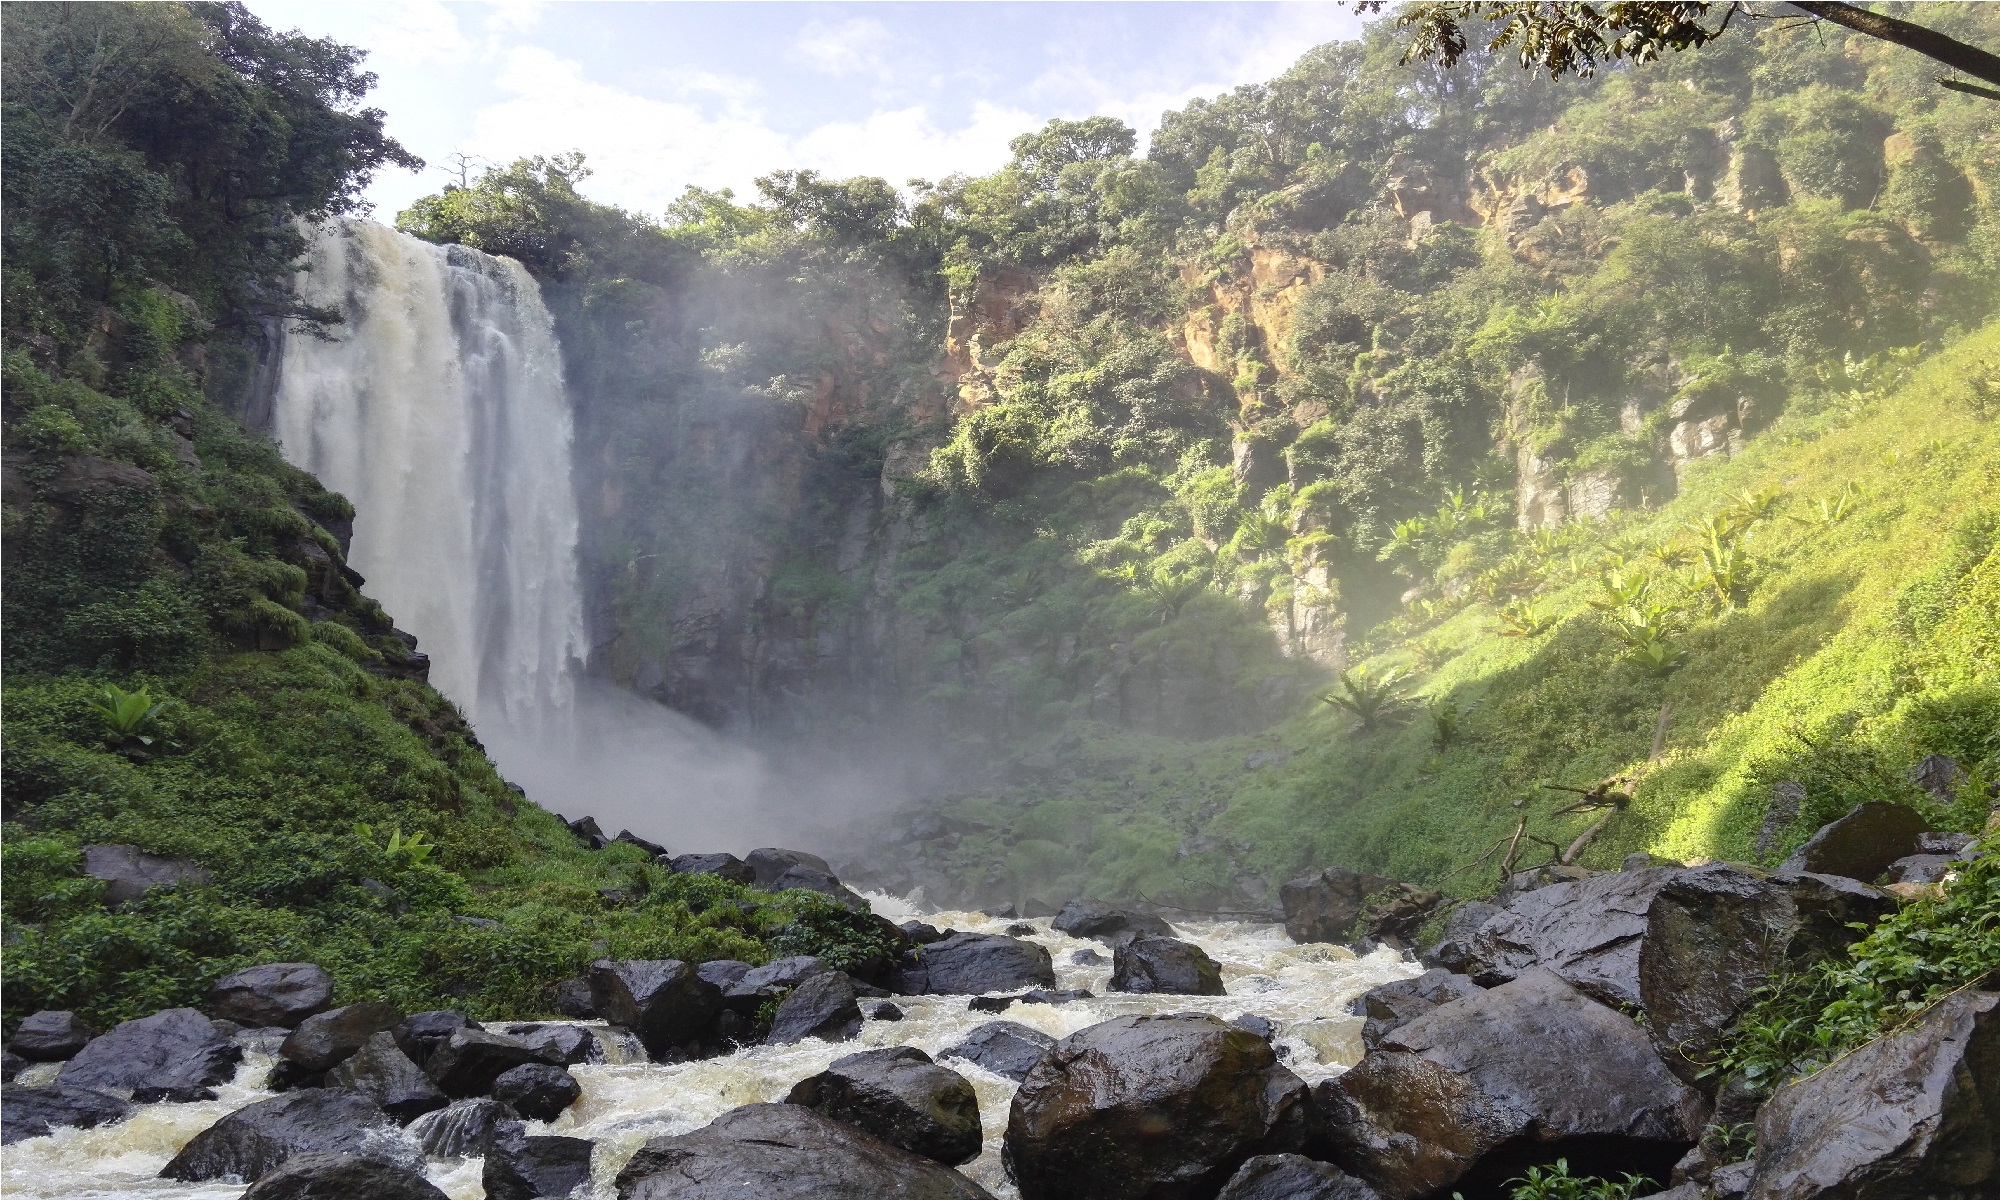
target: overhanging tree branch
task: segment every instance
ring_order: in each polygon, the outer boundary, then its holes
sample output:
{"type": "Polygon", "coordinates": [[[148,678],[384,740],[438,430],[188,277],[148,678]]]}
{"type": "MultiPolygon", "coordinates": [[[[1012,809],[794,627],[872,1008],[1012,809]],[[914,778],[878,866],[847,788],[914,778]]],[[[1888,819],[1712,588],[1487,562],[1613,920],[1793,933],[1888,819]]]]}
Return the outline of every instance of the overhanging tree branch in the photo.
{"type": "MultiPolygon", "coordinates": [[[[1849,3],[1793,0],[1791,6],[1816,18],[1828,21],[1859,33],[1908,48],[1988,83],[2000,85],[2000,56],[1952,38],[1931,29],[1849,3]]],[[[1953,90],[1968,91],[1972,89],[1960,87],[1953,90]]]]}

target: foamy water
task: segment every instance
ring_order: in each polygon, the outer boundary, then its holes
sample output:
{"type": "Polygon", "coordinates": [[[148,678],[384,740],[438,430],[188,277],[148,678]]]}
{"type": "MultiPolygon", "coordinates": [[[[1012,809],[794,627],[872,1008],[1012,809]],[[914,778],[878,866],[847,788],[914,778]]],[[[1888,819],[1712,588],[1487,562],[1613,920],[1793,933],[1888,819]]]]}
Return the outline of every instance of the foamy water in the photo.
{"type": "MultiPolygon", "coordinates": [[[[592,1200],[613,1200],[616,1173],[647,1139],[698,1129],[735,1106],[782,1100],[794,1084],[857,1050],[909,1044],[936,1056],[996,1018],[1034,1027],[1058,1038],[1115,1016],[1206,1011],[1226,1020],[1253,1013],[1276,1023],[1275,1043],[1290,1067],[1310,1083],[1337,1074],[1359,1059],[1361,1019],[1347,1014],[1348,1001],[1370,988],[1419,971],[1390,950],[1359,956],[1337,945],[1294,945],[1279,926],[1234,922],[1176,923],[1176,935],[1199,945],[1221,965],[1226,996],[1134,996],[1107,992],[1111,954],[1103,944],[1054,932],[1039,918],[1029,939],[1050,949],[1060,990],[1089,989],[1096,997],[1059,1006],[1014,1004],[1001,1014],[970,1012],[964,996],[893,997],[903,1021],[867,1021],[859,1037],[847,1042],[748,1047],[726,1057],[671,1066],[625,1060],[618,1040],[601,1037],[613,1061],[571,1067],[583,1097],[553,1123],[529,1123],[529,1133],[553,1133],[594,1139],[592,1200]],[[1104,962],[1078,965],[1071,958],[1083,949],[1098,951],[1104,962]]],[[[271,1095],[261,1086],[273,1060],[253,1053],[212,1103],[145,1105],[126,1123],[94,1130],[67,1130],[7,1147],[0,1160],[0,1190],[10,1197],[80,1200],[145,1197],[179,1200],[236,1200],[244,1185],[175,1183],[156,1176],[182,1145],[226,1113],[271,1095]]],[[[999,1197],[1015,1196],[1000,1167],[999,1151],[1015,1083],[955,1058],[944,1063],[968,1077],[978,1094],[985,1140],[981,1157],[959,1169],[999,1197]]],[[[432,1160],[428,1177],[455,1200],[481,1200],[481,1161],[432,1160]]],[[[936,912],[920,917],[941,929],[1000,934],[1018,922],[965,912],[936,912]]],[[[900,921],[918,915],[898,898],[870,896],[879,913],[900,921]]]]}

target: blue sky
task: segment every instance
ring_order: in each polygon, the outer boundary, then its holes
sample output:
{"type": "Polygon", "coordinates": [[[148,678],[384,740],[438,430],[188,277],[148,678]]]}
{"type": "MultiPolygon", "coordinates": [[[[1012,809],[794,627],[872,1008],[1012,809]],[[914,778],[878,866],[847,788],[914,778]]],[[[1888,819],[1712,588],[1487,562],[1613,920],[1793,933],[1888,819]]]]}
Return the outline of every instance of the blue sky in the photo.
{"type": "Polygon", "coordinates": [[[364,48],[380,83],[370,102],[388,111],[390,132],[434,166],[421,176],[391,171],[368,193],[382,219],[446,182],[441,166],[455,149],[498,162],[529,154],[583,150],[595,174],[584,189],[596,198],[656,214],[688,184],[751,192],[753,177],[785,166],[903,180],[989,171],[1005,163],[1007,140],[1052,118],[1112,114],[1147,134],[1167,108],[1280,73],[1312,46],[1357,33],[1358,20],[1349,8],[1328,3],[477,3],[250,0],[250,8],[271,26],[327,36],[364,48]]]}

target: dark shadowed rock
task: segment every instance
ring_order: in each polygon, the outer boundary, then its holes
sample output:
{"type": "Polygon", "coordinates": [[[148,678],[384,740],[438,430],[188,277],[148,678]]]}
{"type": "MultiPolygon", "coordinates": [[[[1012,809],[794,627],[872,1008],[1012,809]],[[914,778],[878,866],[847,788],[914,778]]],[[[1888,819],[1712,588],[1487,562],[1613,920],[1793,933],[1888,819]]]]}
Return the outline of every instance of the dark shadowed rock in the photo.
{"type": "Polygon", "coordinates": [[[1661,1180],[1697,1138],[1709,1114],[1702,1097],[1667,1071],[1638,1023],[1584,995],[1547,970],[1531,969],[1512,982],[1441,1005],[1390,1032],[1356,1067],[1315,1089],[1316,1140],[1326,1156],[1392,1200],[1404,1200],[1462,1189],[1469,1195],[1494,1194],[1526,1164],[1566,1157],[1577,1174],[1641,1173],[1661,1180]]]}
{"type": "Polygon", "coordinates": [[[1276,1025],[1268,1018],[1255,1014],[1242,1014],[1232,1019],[1230,1023],[1233,1027],[1244,1030],[1267,1041],[1271,1040],[1276,1034],[1276,1025]]]}
{"type": "Polygon", "coordinates": [[[1225,991],[1218,964],[1198,946],[1169,937],[1140,936],[1116,945],[1114,949],[1114,967],[1109,986],[1111,991],[1146,994],[1223,995],[1225,991]]]}
{"type": "Polygon", "coordinates": [[[807,978],[778,1005],[766,1043],[774,1045],[792,1044],[813,1036],[828,1041],[844,1041],[859,1035],[863,1022],[853,984],[844,973],[829,971],[807,978]]]}
{"type": "Polygon", "coordinates": [[[1678,869],[1656,868],[1645,871],[1606,873],[1578,881],[1551,885],[1514,897],[1472,937],[1467,973],[1479,984],[1490,987],[1512,980],[1531,966],[1541,966],[1605,1003],[1633,1006],[1639,1004],[1638,959],[1649,907],[1658,890],[1678,869]]]}
{"type": "Polygon", "coordinates": [[[355,1053],[377,1033],[392,1031],[404,1020],[396,1006],[385,1002],[372,1001],[337,1008],[305,1019],[282,1044],[279,1055],[307,1073],[328,1071],[355,1053]]]}
{"type": "Polygon", "coordinates": [[[1094,994],[1088,989],[1056,990],[1040,988],[1023,993],[1018,999],[1023,1004],[1038,1004],[1061,1005],[1094,998],[1094,994]]]}
{"type": "Polygon", "coordinates": [[[699,964],[696,968],[697,976],[723,990],[726,998],[729,989],[753,969],[751,964],[737,960],[712,960],[699,964]]]}
{"type": "Polygon", "coordinates": [[[724,997],[731,1007],[751,1011],[797,987],[809,978],[825,973],[831,969],[824,960],[815,956],[790,956],[746,971],[724,989],[724,997]]]}
{"type": "Polygon", "coordinates": [[[580,976],[559,981],[554,987],[554,1004],[557,1011],[564,1016],[579,1019],[589,1019],[597,1016],[588,979],[580,976]]]}
{"type": "Polygon", "coordinates": [[[744,861],[751,871],[755,885],[764,890],[772,890],[779,879],[794,869],[799,867],[829,875],[833,874],[831,867],[824,859],[806,852],[772,847],[763,847],[751,851],[744,861]]]}
{"type": "Polygon", "coordinates": [[[1353,929],[1368,896],[1389,886],[1396,881],[1332,866],[1314,874],[1293,879],[1283,884],[1280,893],[1287,933],[1298,943],[1346,942],[1353,934],[1353,929]]]}
{"type": "Polygon", "coordinates": [[[1397,882],[1377,891],[1368,898],[1356,922],[1355,935],[1360,942],[1387,945],[1398,949],[1408,947],[1443,899],[1440,893],[1397,882]]]}
{"type": "Polygon", "coordinates": [[[925,945],[942,940],[951,934],[947,931],[941,931],[929,924],[918,921],[902,922],[898,927],[909,942],[915,945],[925,945]]]}
{"type": "Polygon", "coordinates": [[[507,1105],[489,1097],[454,1101],[445,1107],[425,1115],[410,1124],[407,1131],[427,1156],[439,1158],[479,1157],[485,1154],[497,1131],[504,1123],[517,1122],[517,1114],[507,1105]]]}
{"type": "Polygon", "coordinates": [[[1277,1061],[1269,1042],[1205,1014],[1121,1017],[1086,1028],[1058,1042],[1022,1082],[1012,1102],[1003,1154],[1025,1200],[1117,1200],[1143,1197],[1152,1200],[1213,1195],[1248,1157],[1298,1149],[1304,1134],[1305,1084],[1277,1061]]]}
{"type": "Polygon", "coordinates": [[[1884,875],[1886,883],[1899,884],[1928,884],[1942,882],[1950,872],[1963,866],[1956,856],[1943,854],[1917,854],[1898,859],[1886,869],[1884,875]]]}
{"type": "Polygon", "coordinates": [[[655,1059],[670,1061],[683,1056],[683,1048],[705,1034],[723,1007],[723,991],[700,977],[692,966],[679,960],[598,960],[592,964],[589,972],[595,1007],[605,1020],[632,1029],[655,1059]]]}
{"type": "Polygon", "coordinates": [[[734,1109],[699,1131],[650,1140],[620,1173],[616,1182],[618,1200],[849,1200],[991,1200],[988,1193],[954,1170],[890,1144],[862,1130],[796,1104],[758,1104],[734,1109]]]}
{"type": "Polygon", "coordinates": [[[115,844],[83,847],[83,874],[104,881],[104,902],[114,906],[134,900],[156,887],[175,887],[185,884],[204,886],[212,882],[212,873],[190,861],[150,855],[131,845],[115,844]]]}
{"type": "Polygon", "coordinates": [[[460,1029],[434,1051],[425,1067],[426,1072],[444,1094],[453,1098],[466,1098],[489,1094],[500,1076],[513,1068],[528,1064],[548,1065],[539,1049],[519,1040],[483,1030],[460,1029]]]}
{"type": "Polygon", "coordinates": [[[395,1119],[406,1124],[424,1114],[444,1107],[449,1101],[428,1076],[398,1046],[392,1033],[386,1031],[375,1034],[354,1054],[327,1073],[325,1085],[349,1090],[368,1098],[395,1119]]]}
{"type": "Polygon", "coordinates": [[[487,1200],[529,1200],[570,1197],[589,1181],[591,1153],[594,1143],[588,1139],[559,1136],[527,1136],[518,1123],[509,1123],[498,1128],[485,1155],[482,1178],[487,1200]]]}
{"type": "Polygon", "coordinates": [[[242,1049],[216,1029],[211,1021],[192,1008],[176,1008],[123,1023],[91,1041],[64,1065],[59,1076],[60,1082],[73,1086],[113,1090],[166,1089],[200,1089],[229,1080],[242,1056],[242,1049]]]}
{"type": "Polygon", "coordinates": [[[1216,1200],[1379,1200],[1377,1193],[1365,1183],[1332,1165],[1295,1154],[1259,1155],[1247,1160],[1230,1179],[1216,1200]]]}
{"type": "Polygon", "coordinates": [[[426,1066],[435,1050],[449,1040],[452,1034],[461,1029],[480,1029],[484,1027],[462,1013],[449,1010],[431,1010],[410,1015],[395,1026],[393,1032],[399,1048],[420,1067],[426,1066]]]}
{"type": "Polygon", "coordinates": [[[1350,1003],[1350,1013],[1366,1018],[1362,1034],[1363,1044],[1371,1049],[1390,1032],[1411,1020],[1445,1003],[1472,995],[1480,990],[1468,977],[1434,968],[1417,977],[1395,981],[1369,990],[1350,1003]]]}
{"type": "Polygon", "coordinates": [[[1107,961],[1103,954],[1092,948],[1082,948],[1072,952],[1069,961],[1075,965],[1101,965],[1107,961]]]}
{"type": "Polygon", "coordinates": [[[1822,827],[1784,861],[1781,870],[1839,875],[1871,883],[1895,861],[1918,852],[1917,837],[1934,831],[1920,813],[1906,806],[1873,800],[1858,805],[1843,816],[1822,827]]]}
{"type": "Polygon", "coordinates": [[[499,1031],[540,1051],[544,1060],[554,1065],[565,1067],[600,1060],[603,1053],[590,1029],[576,1025],[533,1023],[522,1025],[510,1025],[499,1031]]]}
{"type": "Polygon", "coordinates": [[[827,1070],[798,1083],[787,1096],[787,1103],[806,1106],[834,1119],[854,1126],[903,1149],[953,1167],[978,1157],[982,1143],[979,1107],[972,1085],[958,1073],[934,1064],[927,1054],[913,1047],[892,1047],[851,1055],[835,1061],[827,1070]]]}
{"type": "Polygon", "coordinates": [[[566,823],[573,836],[586,847],[593,850],[600,850],[609,844],[599,825],[592,816],[586,816],[577,820],[566,823]]]}
{"type": "Polygon", "coordinates": [[[1096,900],[1078,898],[1066,902],[1051,923],[1054,929],[1077,937],[1098,938],[1113,938],[1119,935],[1149,935],[1171,937],[1174,932],[1170,924],[1156,915],[1116,908],[1096,900]]]}
{"type": "Polygon", "coordinates": [[[654,859],[669,857],[664,846],[633,834],[630,830],[621,830],[612,840],[613,842],[634,845],[643,850],[654,859]]]}
{"type": "Polygon", "coordinates": [[[1800,874],[1775,876],[1742,864],[1714,863],[1678,872],[1661,887],[1651,904],[1639,958],[1641,1003],[1659,1052],[1682,1079],[1696,1083],[1701,1065],[1720,1047],[1723,1036],[1750,1002],[1751,994],[1777,973],[1798,969],[1840,950],[1862,935],[1849,925],[1876,922],[1894,906],[1890,898],[1870,887],[1842,876],[1800,874]]]}
{"type": "MultiPolygon", "coordinates": [[[[29,1061],[17,1055],[10,1049],[0,1050],[0,1082],[13,1082],[22,1071],[32,1065],[29,1061]]],[[[897,1019],[901,1019],[899,1010],[897,1019]]]]}
{"type": "Polygon", "coordinates": [[[941,1059],[960,1059],[1017,1082],[1025,1078],[1029,1072],[1056,1043],[1054,1038],[1034,1028],[1009,1021],[993,1021],[978,1027],[959,1043],[939,1054],[941,1059]]]}
{"type": "Polygon", "coordinates": [[[1813,1075],[1780,1088],[1759,1113],[1756,1123],[1759,1152],[1749,1192],[1760,1200],[1819,1200],[1825,1196],[1896,1200],[2000,1194],[2000,993],[1960,992],[1938,1003],[1915,1027],[1861,1047],[1813,1075]]]}
{"type": "Polygon", "coordinates": [[[975,996],[968,1003],[968,1012],[996,1013],[1004,1011],[1022,998],[1014,996],[975,996]]]}
{"type": "Polygon", "coordinates": [[[228,1114],[189,1141],[161,1172],[161,1178],[192,1182],[226,1178],[258,1179],[297,1155],[310,1153],[355,1154],[420,1172],[423,1160],[414,1142],[402,1136],[393,1119],[364,1096],[342,1089],[303,1089],[261,1101],[228,1114]]]}
{"type": "Polygon", "coordinates": [[[25,1059],[38,1062],[66,1061],[76,1055],[94,1037],[94,1032],[71,1011],[49,1010],[34,1013],[22,1019],[9,1046],[14,1053],[25,1059]]]}
{"type": "Polygon", "coordinates": [[[1047,949],[1035,943],[998,935],[961,933],[906,953],[893,989],[900,994],[976,994],[1056,986],[1053,966],[1047,949]]]}
{"type": "Polygon", "coordinates": [[[1465,974],[1469,964],[1469,952],[1473,937],[1487,921],[1501,912],[1500,906],[1480,901],[1469,901],[1454,908],[1445,918],[1443,934],[1436,944],[1420,952],[1420,961],[1428,968],[1441,968],[1454,973],[1465,974]]]}
{"type": "Polygon", "coordinates": [[[731,882],[746,886],[755,885],[756,873],[736,855],[725,853],[709,853],[705,854],[684,854],[672,857],[669,864],[676,873],[689,874],[715,875],[731,882]]]}
{"type": "Polygon", "coordinates": [[[217,1016],[250,1027],[296,1027],[300,1022],[331,1007],[333,981],[327,972],[313,963],[279,963],[253,967],[227,975],[212,988],[208,997],[209,1009],[217,1016]]]}
{"type": "Polygon", "coordinates": [[[297,1154],[278,1168],[262,1177],[245,1193],[242,1200],[447,1200],[446,1194],[425,1179],[421,1173],[355,1154],[297,1154]]]}
{"type": "Polygon", "coordinates": [[[29,1138],[44,1136],[61,1127],[90,1128],[123,1120],[133,1111],[135,1105],[119,1097],[96,1089],[59,1083],[40,1086],[9,1084],[0,1087],[0,1144],[10,1144],[29,1138]]]}
{"type": "Polygon", "coordinates": [[[904,1019],[903,1010],[894,1004],[886,1001],[872,1005],[865,1015],[869,1019],[883,1021],[900,1021],[904,1019]]]}
{"type": "Polygon", "coordinates": [[[491,1090],[492,1098],[508,1104],[524,1118],[541,1121],[552,1121],[580,1097],[581,1088],[566,1069],[546,1063],[530,1063],[512,1067],[501,1073],[494,1082],[491,1090]]]}
{"type": "Polygon", "coordinates": [[[853,912],[866,913],[870,911],[870,906],[864,897],[842,884],[832,873],[805,866],[795,866],[778,877],[765,889],[775,892],[798,889],[812,891],[827,896],[853,912]]]}

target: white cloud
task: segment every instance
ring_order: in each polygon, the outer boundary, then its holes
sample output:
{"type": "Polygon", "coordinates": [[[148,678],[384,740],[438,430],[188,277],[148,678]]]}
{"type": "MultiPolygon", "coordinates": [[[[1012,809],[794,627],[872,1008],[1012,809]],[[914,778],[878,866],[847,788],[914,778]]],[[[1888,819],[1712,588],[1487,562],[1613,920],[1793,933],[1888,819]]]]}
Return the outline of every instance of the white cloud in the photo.
{"type": "Polygon", "coordinates": [[[485,28],[489,34],[528,32],[536,26],[550,6],[547,0],[488,0],[485,28]]]}
{"type": "Polygon", "coordinates": [[[792,47],[793,57],[824,73],[835,76],[880,72],[890,43],[890,32],[881,22],[867,18],[854,18],[834,24],[814,20],[802,28],[792,47]]]}
{"type": "Polygon", "coordinates": [[[1038,124],[1032,113],[982,102],[975,104],[969,124],[957,129],[941,129],[922,106],[874,113],[862,121],[824,124],[794,142],[796,161],[834,176],[877,175],[900,187],[913,176],[935,181],[952,172],[985,173],[1004,165],[1009,156],[1008,142],[1038,124]]]}
{"type": "Polygon", "coordinates": [[[413,2],[369,7],[376,18],[365,41],[370,50],[370,62],[413,67],[451,63],[468,53],[469,43],[455,13],[437,0],[413,0],[413,2]]]}

